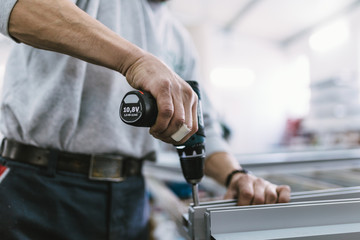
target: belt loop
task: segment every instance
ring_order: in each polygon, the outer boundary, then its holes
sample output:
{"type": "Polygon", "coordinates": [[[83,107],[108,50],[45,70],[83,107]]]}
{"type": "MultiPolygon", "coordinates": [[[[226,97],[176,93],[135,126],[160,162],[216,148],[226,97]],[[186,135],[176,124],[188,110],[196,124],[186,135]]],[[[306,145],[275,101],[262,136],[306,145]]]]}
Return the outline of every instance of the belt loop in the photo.
{"type": "Polygon", "coordinates": [[[57,162],[58,160],[59,155],[59,151],[53,150],[49,150],[49,154],[47,167],[44,172],[46,176],[51,177],[55,177],[56,173],[57,162]]]}

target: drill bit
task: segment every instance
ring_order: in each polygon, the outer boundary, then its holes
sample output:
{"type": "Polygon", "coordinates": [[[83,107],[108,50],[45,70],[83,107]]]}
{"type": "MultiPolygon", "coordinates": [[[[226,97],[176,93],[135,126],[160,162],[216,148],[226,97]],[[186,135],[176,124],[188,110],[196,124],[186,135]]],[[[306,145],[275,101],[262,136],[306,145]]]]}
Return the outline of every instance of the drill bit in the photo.
{"type": "Polygon", "coordinates": [[[198,206],[199,204],[198,188],[198,184],[196,183],[194,184],[192,184],[192,191],[194,206],[198,206]]]}

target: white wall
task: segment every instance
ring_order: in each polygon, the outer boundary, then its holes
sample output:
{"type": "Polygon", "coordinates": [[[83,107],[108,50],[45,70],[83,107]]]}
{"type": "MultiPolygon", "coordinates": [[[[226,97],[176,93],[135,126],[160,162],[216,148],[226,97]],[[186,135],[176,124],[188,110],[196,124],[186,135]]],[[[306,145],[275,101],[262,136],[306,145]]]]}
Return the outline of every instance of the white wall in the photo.
{"type": "MultiPolygon", "coordinates": [[[[329,78],[352,79],[357,82],[360,91],[360,29],[359,25],[360,17],[360,9],[356,9],[347,15],[341,17],[349,21],[350,31],[349,39],[344,43],[325,52],[317,52],[309,47],[309,38],[313,32],[309,32],[296,40],[290,46],[283,48],[260,39],[250,38],[237,33],[226,34],[220,31],[216,31],[214,26],[206,25],[205,21],[200,21],[197,25],[189,27],[199,50],[202,62],[203,73],[206,89],[214,103],[219,114],[232,129],[234,134],[231,145],[235,153],[262,152],[276,150],[285,128],[285,122],[287,118],[300,117],[308,118],[313,113],[309,103],[311,96],[309,85],[329,78]],[[211,70],[217,67],[232,67],[252,69],[255,74],[255,79],[252,84],[242,87],[229,87],[215,85],[211,81],[211,70]]],[[[313,129],[331,130],[331,125],[316,123],[312,125],[313,129]]],[[[360,130],[360,114],[357,119],[345,121],[346,125],[352,124],[360,130]]],[[[340,125],[344,125],[344,121],[339,121],[340,129],[344,129],[340,125]]],[[[360,95],[358,103],[360,113],[360,95]]],[[[330,123],[337,121],[330,119],[330,123]]],[[[313,28],[314,32],[319,28],[313,28]]]]}
{"type": "Polygon", "coordinates": [[[304,78],[299,79],[299,72],[296,68],[297,56],[290,56],[280,48],[273,44],[260,39],[250,38],[234,33],[226,33],[215,30],[208,26],[204,25],[189,28],[200,52],[204,77],[205,87],[221,118],[229,125],[233,132],[233,137],[230,143],[234,153],[264,152],[276,150],[284,131],[286,118],[291,117],[299,117],[307,113],[308,93],[302,93],[308,90],[306,83],[309,81],[306,73],[304,78]],[[218,67],[248,68],[254,72],[255,78],[252,84],[240,87],[235,85],[231,86],[222,86],[215,84],[211,81],[211,71],[218,67]]]}
{"type": "MultiPolygon", "coordinates": [[[[313,132],[324,133],[354,131],[360,130],[359,114],[356,115],[356,112],[360,112],[360,95],[356,98],[353,93],[359,92],[360,88],[360,78],[359,71],[360,63],[359,59],[360,55],[360,37],[359,39],[360,29],[359,25],[360,17],[360,10],[356,9],[346,16],[342,16],[322,25],[305,35],[287,49],[288,53],[292,55],[302,53],[307,55],[310,63],[311,83],[315,84],[328,79],[338,79],[351,87],[345,88],[339,87],[337,92],[330,92],[330,90],[324,89],[320,92],[313,92],[313,97],[319,96],[319,93],[329,95],[328,101],[318,104],[312,104],[308,118],[305,123],[305,128],[313,132]],[[312,33],[316,32],[320,27],[326,27],[340,20],[347,23],[349,28],[349,36],[344,42],[325,51],[317,51],[311,48],[309,44],[309,39],[312,33]],[[342,110],[337,114],[337,110],[342,110]],[[333,112],[333,116],[329,115],[333,112]],[[340,99],[338,102],[336,99],[340,99]]],[[[339,35],[339,32],[335,32],[335,35],[339,35]]],[[[328,41],[333,40],[330,36],[328,41]]]]}

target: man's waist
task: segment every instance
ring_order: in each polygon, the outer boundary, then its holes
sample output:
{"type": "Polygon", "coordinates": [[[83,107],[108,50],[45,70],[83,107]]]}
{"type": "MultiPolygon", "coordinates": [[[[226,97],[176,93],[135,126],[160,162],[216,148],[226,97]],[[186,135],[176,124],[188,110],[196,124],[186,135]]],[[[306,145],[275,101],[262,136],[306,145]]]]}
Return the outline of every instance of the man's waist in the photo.
{"type": "Polygon", "coordinates": [[[43,168],[53,168],[57,171],[64,171],[83,174],[87,175],[91,180],[101,180],[118,182],[122,181],[127,177],[137,175],[141,175],[142,166],[144,159],[152,159],[154,154],[151,153],[140,159],[126,156],[105,154],[92,154],[94,155],[61,151],[54,149],[48,149],[26,144],[4,138],[2,142],[1,147],[1,156],[7,160],[26,163],[43,168]]]}

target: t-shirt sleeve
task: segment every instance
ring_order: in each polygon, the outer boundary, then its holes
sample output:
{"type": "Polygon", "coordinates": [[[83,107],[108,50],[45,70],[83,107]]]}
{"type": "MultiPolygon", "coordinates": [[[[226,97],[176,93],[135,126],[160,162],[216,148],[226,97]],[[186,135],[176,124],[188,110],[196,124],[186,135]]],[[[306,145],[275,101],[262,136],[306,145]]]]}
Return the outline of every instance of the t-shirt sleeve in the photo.
{"type": "Polygon", "coordinates": [[[230,148],[228,144],[225,140],[223,136],[223,130],[217,113],[206,93],[206,92],[202,91],[201,100],[202,107],[204,120],[205,132],[206,138],[205,143],[206,155],[209,156],[214,153],[219,152],[230,152],[230,148]]]}
{"type": "Polygon", "coordinates": [[[0,6],[1,4],[0,11],[0,33],[11,38],[11,37],[8,31],[9,21],[10,15],[14,7],[17,2],[17,0],[0,0],[0,6]]]}

